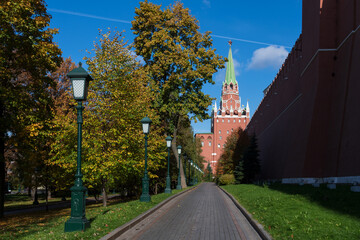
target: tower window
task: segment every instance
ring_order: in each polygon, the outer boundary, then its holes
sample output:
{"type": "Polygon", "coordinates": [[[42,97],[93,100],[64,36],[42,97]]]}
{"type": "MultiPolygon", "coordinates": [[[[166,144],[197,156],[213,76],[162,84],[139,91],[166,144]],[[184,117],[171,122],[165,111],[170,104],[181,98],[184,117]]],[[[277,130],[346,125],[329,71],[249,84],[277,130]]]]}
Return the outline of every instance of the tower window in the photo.
{"type": "Polygon", "coordinates": [[[230,88],[233,89],[233,84],[230,84],[230,88]]]}
{"type": "Polygon", "coordinates": [[[219,130],[219,134],[221,134],[221,130],[219,130]]]}
{"type": "Polygon", "coordinates": [[[236,122],[235,118],[234,120],[234,124],[236,122]]]}
{"type": "Polygon", "coordinates": [[[227,130],[227,134],[229,134],[229,130],[227,130]]]}
{"type": "Polygon", "coordinates": [[[239,123],[241,123],[241,120],[239,118],[239,123]]]}
{"type": "Polygon", "coordinates": [[[230,123],[230,120],[228,120],[228,123],[230,123]]]}
{"type": "Polygon", "coordinates": [[[233,128],[232,127],[231,132],[233,132],[233,128]]]}
{"type": "Polygon", "coordinates": [[[216,121],[219,122],[218,118],[216,121]]]}
{"type": "Polygon", "coordinates": [[[219,139],[222,140],[222,136],[220,136],[219,139]]]}
{"type": "Polygon", "coordinates": [[[220,148],[220,144],[218,144],[218,148],[220,148]]]}
{"type": "Polygon", "coordinates": [[[209,146],[211,146],[211,141],[209,141],[209,146]]]}
{"type": "Polygon", "coordinates": [[[202,140],[201,144],[203,148],[204,145],[204,142],[202,140]]]}
{"type": "Polygon", "coordinates": [[[224,119],[222,119],[222,122],[224,122],[224,119]]]}
{"type": "Polygon", "coordinates": [[[244,119],[244,124],[246,121],[246,119],[244,119]]]}

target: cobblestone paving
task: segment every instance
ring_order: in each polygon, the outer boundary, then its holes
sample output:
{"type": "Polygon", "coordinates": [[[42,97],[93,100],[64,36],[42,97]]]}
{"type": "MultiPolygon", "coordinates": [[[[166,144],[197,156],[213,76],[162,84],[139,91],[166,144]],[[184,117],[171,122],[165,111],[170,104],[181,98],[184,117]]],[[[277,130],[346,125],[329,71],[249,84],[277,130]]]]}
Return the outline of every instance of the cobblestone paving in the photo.
{"type": "Polygon", "coordinates": [[[173,240],[182,239],[186,240],[191,239],[217,240],[238,239],[247,239],[254,240],[261,239],[255,230],[251,226],[246,219],[236,207],[226,194],[221,191],[214,183],[204,183],[190,192],[171,201],[118,238],[120,240],[138,239],[145,240],[173,240]]]}

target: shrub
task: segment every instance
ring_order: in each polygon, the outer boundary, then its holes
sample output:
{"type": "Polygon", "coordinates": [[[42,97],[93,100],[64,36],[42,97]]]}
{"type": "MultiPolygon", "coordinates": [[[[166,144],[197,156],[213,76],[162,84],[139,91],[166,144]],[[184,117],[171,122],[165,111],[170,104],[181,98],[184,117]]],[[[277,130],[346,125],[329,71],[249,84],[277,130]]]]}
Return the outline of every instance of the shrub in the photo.
{"type": "Polygon", "coordinates": [[[222,185],[227,185],[234,184],[235,182],[235,178],[233,174],[225,174],[221,176],[220,176],[219,180],[219,184],[222,185]]]}

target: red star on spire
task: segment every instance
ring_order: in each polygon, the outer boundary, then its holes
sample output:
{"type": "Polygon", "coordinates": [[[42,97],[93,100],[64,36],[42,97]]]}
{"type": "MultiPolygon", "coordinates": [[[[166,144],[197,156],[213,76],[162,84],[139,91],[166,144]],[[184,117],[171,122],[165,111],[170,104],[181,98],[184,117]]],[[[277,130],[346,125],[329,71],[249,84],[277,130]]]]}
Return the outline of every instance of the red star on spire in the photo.
{"type": "Polygon", "coordinates": [[[228,42],[230,46],[232,45],[232,41],[230,39],[228,42]]]}

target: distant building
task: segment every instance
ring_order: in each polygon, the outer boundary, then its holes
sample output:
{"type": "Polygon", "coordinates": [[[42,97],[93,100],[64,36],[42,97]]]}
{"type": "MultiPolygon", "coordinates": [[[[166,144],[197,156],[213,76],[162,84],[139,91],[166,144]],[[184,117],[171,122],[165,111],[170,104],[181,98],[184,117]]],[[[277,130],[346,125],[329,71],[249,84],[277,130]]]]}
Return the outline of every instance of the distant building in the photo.
{"type": "MultiPolygon", "coordinates": [[[[230,41],[230,46],[226,71],[226,76],[222,86],[222,90],[220,104],[218,109],[216,100],[212,110],[211,127],[211,133],[199,133],[194,135],[201,140],[202,146],[202,155],[207,162],[210,163],[213,173],[216,173],[216,165],[222,152],[228,136],[234,131],[240,127],[245,129],[250,120],[250,111],[248,101],[245,109],[241,104],[241,99],[239,96],[239,89],[238,82],[236,81],[230,41]]],[[[206,163],[204,167],[208,167],[206,163]]]]}

